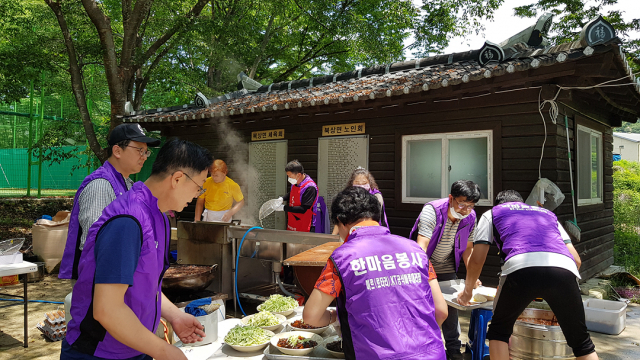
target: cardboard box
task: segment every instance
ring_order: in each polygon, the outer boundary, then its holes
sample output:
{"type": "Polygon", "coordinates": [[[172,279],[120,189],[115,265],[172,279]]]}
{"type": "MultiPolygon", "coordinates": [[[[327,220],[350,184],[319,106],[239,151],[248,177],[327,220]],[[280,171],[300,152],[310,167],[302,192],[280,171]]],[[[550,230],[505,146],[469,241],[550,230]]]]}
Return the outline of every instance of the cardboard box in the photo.
{"type": "Polygon", "coordinates": [[[17,275],[11,275],[13,276],[8,276],[0,277],[0,286],[6,286],[19,284],[19,276],[17,275]]]}
{"type": "Polygon", "coordinates": [[[54,216],[52,220],[47,220],[41,219],[37,221],[32,228],[33,242],[33,252],[44,262],[47,273],[52,273],[57,268],[61,261],[66,243],[70,216],[70,211],[60,211],[54,216]]]}

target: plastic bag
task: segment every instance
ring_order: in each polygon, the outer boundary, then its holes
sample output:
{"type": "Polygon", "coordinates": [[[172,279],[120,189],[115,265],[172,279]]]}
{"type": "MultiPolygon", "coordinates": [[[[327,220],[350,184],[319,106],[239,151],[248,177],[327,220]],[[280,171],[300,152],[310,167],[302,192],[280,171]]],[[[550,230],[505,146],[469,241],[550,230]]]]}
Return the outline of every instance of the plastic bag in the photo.
{"type": "Polygon", "coordinates": [[[525,203],[531,206],[540,206],[552,211],[558,207],[562,203],[565,198],[565,196],[555,183],[546,178],[541,178],[534,186],[530,194],[526,200],[525,203]]]}
{"type": "Polygon", "coordinates": [[[275,210],[278,206],[282,205],[282,200],[280,197],[279,199],[275,199],[269,200],[262,205],[259,212],[259,220],[261,221],[275,211],[275,210]]]}

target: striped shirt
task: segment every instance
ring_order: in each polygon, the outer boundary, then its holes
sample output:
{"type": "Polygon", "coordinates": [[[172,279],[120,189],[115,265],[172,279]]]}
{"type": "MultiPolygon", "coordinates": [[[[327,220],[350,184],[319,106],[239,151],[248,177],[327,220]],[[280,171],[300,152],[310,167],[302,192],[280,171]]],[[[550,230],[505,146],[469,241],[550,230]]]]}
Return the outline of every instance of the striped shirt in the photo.
{"type": "MultiPolygon", "coordinates": [[[[110,203],[116,199],[116,196],[112,186],[109,181],[103,178],[98,178],[90,181],[80,194],[78,198],[78,205],[79,207],[78,218],[81,234],[79,249],[82,250],[84,246],[87,237],[88,231],[91,226],[101,216],[103,211],[110,203]]],[[[134,182],[127,176],[125,183],[128,191],[134,182]]]]}
{"type": "MultiPolygon", "coordinates": [[[[456,273],[455,255],[453,251],[455,238],[460,222],[459,220],[454,223],[447,216],[440,242],[436,246],[430,258],[430,259],[437,274],[456,273]]],[[[420,219],[418,229],[419,235],[431,239],[436,225],[436,214],[433,206],[424,206],[420,215],[420,219]]],[[[470,233],[468,241],[473,242],[476,225],[470,233]]]]}

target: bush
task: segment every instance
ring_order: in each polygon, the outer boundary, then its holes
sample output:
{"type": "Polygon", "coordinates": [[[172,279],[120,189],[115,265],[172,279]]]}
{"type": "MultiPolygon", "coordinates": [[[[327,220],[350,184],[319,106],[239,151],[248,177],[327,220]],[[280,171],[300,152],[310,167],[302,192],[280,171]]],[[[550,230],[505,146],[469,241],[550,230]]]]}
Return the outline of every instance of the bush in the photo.
{"type": "Polygon", "coordinates": [[[615,234],[614,257],[615,264],[625,266],[629,272],[637,276],[640,276],[640,163],[631,161],[621,160],[614,163],[614,172],[613,176],[614,192],[614,222],[615,234]]]}

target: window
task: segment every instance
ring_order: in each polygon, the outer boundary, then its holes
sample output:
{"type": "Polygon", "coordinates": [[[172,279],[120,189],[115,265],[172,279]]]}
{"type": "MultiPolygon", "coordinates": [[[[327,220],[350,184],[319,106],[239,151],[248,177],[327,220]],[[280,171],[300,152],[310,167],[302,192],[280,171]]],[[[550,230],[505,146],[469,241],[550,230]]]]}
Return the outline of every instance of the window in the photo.
{"type": "Polygon", "coordinates": [[[602,133],[578,124],[577,135],[577,171],[577,187],[578,205],[582,205],[602,203],[603,170],[602,165],[602,133]]]}
{"type": "Polygon", "coordinates": [[[491,205],[493,196],[492,191],[492,130],[482,131],[416,135],[402,136],[402,202],[407,203],[424,203],[448,196],[452,183],[461,179],[472,180],[479,185],[482,193],[479,205],[491,205]]]}

